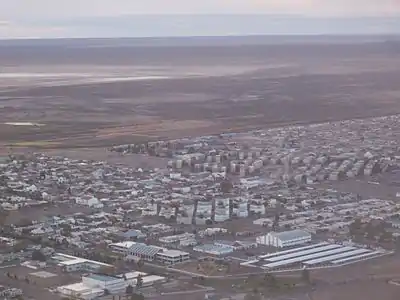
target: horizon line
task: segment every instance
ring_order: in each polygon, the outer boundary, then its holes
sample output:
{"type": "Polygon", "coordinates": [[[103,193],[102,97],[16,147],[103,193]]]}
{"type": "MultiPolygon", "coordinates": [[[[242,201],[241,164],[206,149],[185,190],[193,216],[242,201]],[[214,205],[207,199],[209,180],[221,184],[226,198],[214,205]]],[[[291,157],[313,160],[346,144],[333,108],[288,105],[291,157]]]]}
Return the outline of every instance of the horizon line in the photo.
{"type": "Polygon", "coordinates": [[[103,40],[130,39],[176,39],[199,38],[243,38],[266,37],[348,37],[400,37],[400,33],[383,33],[351,33],[347,34],[343,33],[333,33],[315,34],[311,33],[297,34],[258,34],[236,35],[235,34],[229,35],[230,34],[224,35],[175,35],[165,36],[161,35],[149,36],[127,36],[113,37],[109,36],[101,37],[53,37],[44,38],[40,37],[26,37],[4,38],[0,38],[0,41],[10,41],[23,40],[28,41],[33,40],[37,41],[38,40],[103,40]]]}

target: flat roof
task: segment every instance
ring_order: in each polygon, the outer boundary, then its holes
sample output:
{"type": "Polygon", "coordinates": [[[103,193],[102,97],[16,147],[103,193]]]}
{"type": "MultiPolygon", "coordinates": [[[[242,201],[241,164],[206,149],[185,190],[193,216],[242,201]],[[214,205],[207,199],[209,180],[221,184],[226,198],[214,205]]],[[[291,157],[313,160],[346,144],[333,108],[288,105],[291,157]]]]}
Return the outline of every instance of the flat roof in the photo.
{"type": "Polygon", "coordinates": [[[166,250],[168,251],[164,251],[157,254],[160,256],[175,257],[190,255],[188,254],[190,253],[182,251],[178,250],[166,250]]]}
{"type": "Polygon", "coordinates": [[[341,245],[335,244],[331,244],[324,246],[310,249],[297,252],[295,252],[283,255],[280,255],[273,257],[265,259],[266,261],[273,262],[284,260],[292,258],[320,252],[329,250],[342,247],[341,245]]]}
{"type": "Polygon", "coordinates": [[[60,286],[59,289],[63,289],[70,290],[76,292],[81,292],[90,291],[93,289],[89,286],[88,286],[81,282],[77,283],[71,284],[70,285],[60,286]]]}
{"type": "Polygon", "coordinates": [[[111,276],[100,274],[92,274],[88,276],[85,277],[95,280],[107,282],[105,281],[111,281],[120,280],[121,278],[111,276]]]}
{"type": "Polygon", "coordinates": [[[136,244],[136,242],[130,241],[123,241],[125,242],[113,243],[108,246],[112,247],[111,246],[124,248],[128,249],[134,245],[136,244]]]}
{"type": "Polygon", "coordinates": [[[320,252],[293,258],[279,261],[263,265],[263,267],[269,268],[273,268],[287,265],[291,264],[298,263],[316,258],[327,256],[343,252],[350,251],[356,249],[355,247],[341,247],[339,248],[338,248],[327,251],[320,252]]]}
{"type": "Polygon", "coordinates": [[[112,267],[114,267],[112,265],[104,263],[97,261],[90,260],[82,258],[64,254],[60,253],[56,253],[52,258],[56,260],[58,260],[60,265],[72,265],[82,263],[89,263],[103,266],[112,267]]]}
{"type": "Polygon", "coordinates": [[[229,253],[233,251],[233,250],[231,247],[215,245],[213,244],[206,244],[202,245],[199,245],[193,248],[193,250],[197,251],[210,252],[208,253],[214,252],[229,253]]]}
{"type": "Polygon", "coordinates": [[[140,275],[145,276],[147,275],[147,273],[136,271],[135,272],[131,272],[123,274],[118,275],[121,277],[125,276],[128,279],[132,279],[136,278],[140,275]]]}
{"type": "Polygon", "coordinates": [[[154,281],[165,280],[165,277],[154,275],[150,275],[146,276],[142,278],[143,280],[143,282],[149,282],[154,281]]]}
{"type": "Polygon", "coordinates": [[[65,265],[72,265],[82,263],[84,263],[88,260],[81,258],[77,258],[73,259],[64,261],[62,261],[58,264],[65,265]]]}

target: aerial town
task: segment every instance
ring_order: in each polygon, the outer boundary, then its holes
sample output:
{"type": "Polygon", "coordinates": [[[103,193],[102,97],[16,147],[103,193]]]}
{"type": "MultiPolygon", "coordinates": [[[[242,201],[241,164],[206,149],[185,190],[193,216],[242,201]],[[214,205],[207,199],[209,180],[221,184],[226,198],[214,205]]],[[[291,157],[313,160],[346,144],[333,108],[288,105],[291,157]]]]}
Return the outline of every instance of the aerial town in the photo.
{"type": "MultiPolygon", "coordinates": [[[[366,276],[362,268],[376,263],[394,265],[400,242],[400,195],[398,175],[400,171],[400,150],[397,141],[400,137],[399,115],[385,117],[266,129],[180,139],[116,145],[106,150],[134,160],[139,155],[149,160],[159,158],[165,163],[157,168],[133,168],[112,163],[34,153],[23,155],[11,153],[0,161],[1,232],[0,237],[0,299],[178,299],[267,299],[290,299],[298,299],[323,286],[324,275],[339,269],[366,276]]],[[[385,280],[399,286],[394,276],[385,280]]]]}

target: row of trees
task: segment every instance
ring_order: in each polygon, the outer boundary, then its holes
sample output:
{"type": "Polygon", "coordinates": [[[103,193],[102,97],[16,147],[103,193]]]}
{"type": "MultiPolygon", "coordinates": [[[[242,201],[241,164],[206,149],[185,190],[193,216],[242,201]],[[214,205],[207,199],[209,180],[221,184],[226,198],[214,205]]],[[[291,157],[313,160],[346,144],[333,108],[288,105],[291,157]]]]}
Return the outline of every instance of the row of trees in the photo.
{"type": "Polygon", "coordinates": [[[353,239],[357,241],[361,241],[365,239],[372,241],[377,241],[380,243],[390,242],[394,239],[391,233],[387,231],[387,226],[384,222],[380,221],[376,221],[362,222],[362,220],[357,217],[349,226],[349,234],[353,239]]]}

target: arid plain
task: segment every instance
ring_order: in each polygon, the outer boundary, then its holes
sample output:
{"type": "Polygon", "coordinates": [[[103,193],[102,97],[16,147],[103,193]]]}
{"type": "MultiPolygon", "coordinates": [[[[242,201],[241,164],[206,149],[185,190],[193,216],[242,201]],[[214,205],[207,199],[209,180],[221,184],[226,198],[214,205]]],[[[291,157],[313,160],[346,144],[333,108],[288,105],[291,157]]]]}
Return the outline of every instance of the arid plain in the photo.
{"type": "Polygon", "coordinates": [[[251,42],[239,37],[219,41],[195,43],[188,41],[176,43],[137,43],[133,41],[109,40],[102,41],[84,40],[68,40],[61,42],[32,41],[1,43],[0,51],[0,145],[3,151],[20,148],[63,148],[102,147],[141,140],[198,135],[265,127],[393,114],[400,112],[400,46],[386,37],[344,39],[332,38],[297,39],[292,43],[288,37],[284,41],[252,38],[251,42]]]}

